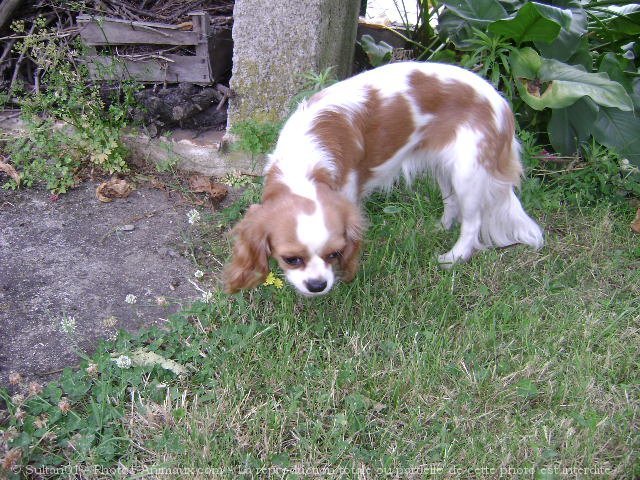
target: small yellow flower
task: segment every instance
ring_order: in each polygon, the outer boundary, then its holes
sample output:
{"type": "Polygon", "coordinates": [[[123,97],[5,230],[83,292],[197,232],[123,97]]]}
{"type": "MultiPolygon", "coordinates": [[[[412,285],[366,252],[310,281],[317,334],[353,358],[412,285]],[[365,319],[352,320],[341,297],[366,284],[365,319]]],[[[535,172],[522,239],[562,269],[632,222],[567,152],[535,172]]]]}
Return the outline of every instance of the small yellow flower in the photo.
{"type": "Polygon", "coordinates": [[[273,285],[275,288],[279,289],[283,288],[284,284],[284,282],[279,278],[274,275],[273,272],[269,272],[269,273],[265,280],[263,284],[265,286],[273,285]]]}

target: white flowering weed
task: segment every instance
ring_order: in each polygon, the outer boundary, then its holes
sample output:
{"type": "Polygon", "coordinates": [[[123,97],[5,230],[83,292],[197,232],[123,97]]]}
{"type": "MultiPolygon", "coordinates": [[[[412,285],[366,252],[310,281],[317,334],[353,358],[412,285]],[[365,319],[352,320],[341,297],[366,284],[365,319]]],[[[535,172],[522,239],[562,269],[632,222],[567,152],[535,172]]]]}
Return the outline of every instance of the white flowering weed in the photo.
{"type": "Polygon", "coordinates": [[[193,225],[199,222],[201,218],[200,212],[196,209],[192,209],[187,212],[187,216],[189,224],[193,225]]]}

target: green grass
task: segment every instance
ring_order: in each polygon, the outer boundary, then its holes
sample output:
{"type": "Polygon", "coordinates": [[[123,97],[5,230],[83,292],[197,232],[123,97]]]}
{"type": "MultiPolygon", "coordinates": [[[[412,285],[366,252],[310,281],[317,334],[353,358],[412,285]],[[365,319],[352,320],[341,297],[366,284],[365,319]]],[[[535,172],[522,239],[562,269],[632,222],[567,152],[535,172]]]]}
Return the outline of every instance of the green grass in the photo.
{"type": "Polygon", "coordinates": [[[366,205],[370,222],[361,270],[353,283],[338,285],[329,296],[308,300],[297,295],[289,288],[263,287],[231,298],[215,291],[212,303],[196,303],[173,319],[167,330],[150,330],[135,338],[123,333],[114,344],[104,344],[92,360],[100,372],[92,378],[83,370],[65,373],[62,395],[72,400],[72,410],[97,433],[74,426],[67,413],[58,424],[52,422],[59,394],[46,391],[24,401],[23,410],[35,413],[33,405],[49,405],[49,423],[58,440],[30,434],[15,419],[15,403],[0,430],[15,426],[14,439],[4,444],[5,450],[22,445],[22,466],[44,464],[123,467],[103,478],[136,478],[132,475],[179,467],[165,478],[212,478],[212,467],[226,478],[307,478],[320,470],[328,478],[518,478],[638,478],[638,330],[640,315],[640,244],[628,228],[634,211],[623,203],[602,203],[587,208],[558,206],[532,212],[545,228],[547,244],[539,253],[522,246],[484,252],[449,271],[439,269],[434,256],[449,249],[457,232],[435,232],[432,227],[442,211],[438,194],[425,182],[410,189],[399,189],[389,196],[376,196],[366,205]],[[158,366],[118,369],[109,354],[127,354],[141,346],[188,367],[191,373],[183,379],[158,366]]]}

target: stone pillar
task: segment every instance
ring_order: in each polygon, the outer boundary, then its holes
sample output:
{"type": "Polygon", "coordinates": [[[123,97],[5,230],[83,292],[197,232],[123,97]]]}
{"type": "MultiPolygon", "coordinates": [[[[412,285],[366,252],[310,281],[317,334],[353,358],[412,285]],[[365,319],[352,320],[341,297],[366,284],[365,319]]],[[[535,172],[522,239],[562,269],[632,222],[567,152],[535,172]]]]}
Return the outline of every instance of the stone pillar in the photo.
{"type": "Polygon", "coordinates": [[[234,43],[233,68],[230,86],[236,94],[230,101],[228,115],[228,126],[243,120],[272,121],[282,120],[289,114],[291,98],[300,91],[304,82],[300,75],[311,72],[318,73],[333,65],[337,78],[346,78],[351,72],[360,0],[235,0],[233,36],[234,43]]]}

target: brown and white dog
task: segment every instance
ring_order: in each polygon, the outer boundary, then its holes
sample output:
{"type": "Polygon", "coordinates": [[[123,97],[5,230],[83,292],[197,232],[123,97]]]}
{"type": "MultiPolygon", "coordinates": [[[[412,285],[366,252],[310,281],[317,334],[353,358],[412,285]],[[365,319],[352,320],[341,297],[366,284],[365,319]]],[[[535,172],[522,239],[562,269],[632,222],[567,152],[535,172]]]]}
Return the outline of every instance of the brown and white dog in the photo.
{"type": "Polygon", "coordinates": [[[390,189],[401,175],[409,182],[417,175],[428,171],[441,188],[445,206],[440,225],[447,230],[456,222],[461,224],[460,236],[450,251],[437,258],[443,267],[467,260],[474,251],[488,247],[525,243],[537,249],[543,245],[542,230],[524,211],[514,192],[522,173],[518,143],[514,135],[514,119],[508,104],[491,85],[475,74],[449,64],[403,62],[374,69],[328,87],[300,105],[284,126],[267,166],[262,203],[251,207],[244,218],[234,229],[235,241],[232,260],[225,270],[225,288],[230,294],[262,283],[269,271],[268,256],[277,260],[287,279],[302,294],[310,296],[326,294],[339,278],[349,282],[356,274],[364,224],[360,206],[363,198],[375,189],[390,189]]]}

